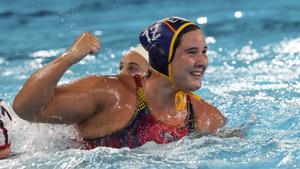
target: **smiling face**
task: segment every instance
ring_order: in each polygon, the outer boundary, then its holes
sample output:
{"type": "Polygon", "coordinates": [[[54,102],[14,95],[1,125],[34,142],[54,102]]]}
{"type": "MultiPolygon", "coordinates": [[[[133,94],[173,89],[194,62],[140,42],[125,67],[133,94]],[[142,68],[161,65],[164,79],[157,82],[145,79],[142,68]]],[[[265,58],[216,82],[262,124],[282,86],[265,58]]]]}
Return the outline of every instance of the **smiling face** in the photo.
{"type": "Polygon", "coordinates": [[[172,67],[171,71],[172,77],[176,85],[181,89],[188,91],[194,91],[200,88],[202,79],[205,71],[208,65],[208,59],[206,54],[207,46],[205,42],[205,38],[201,30],[194,30],[187,33],[183,35],[181,40],[176,50],[174,55],[174,59],[171,63],[171,68],[172,67]]]}
{"type": "Polygon", "coordinates": [[[141,56],[137,52],[131,51],[127,52],[122,58],[120,62],[119,71],[120,69],[120,74],[125,73],[133,75],[138,73],[142,75],[146,74],[149,68],[149,63],[141,56]]]}

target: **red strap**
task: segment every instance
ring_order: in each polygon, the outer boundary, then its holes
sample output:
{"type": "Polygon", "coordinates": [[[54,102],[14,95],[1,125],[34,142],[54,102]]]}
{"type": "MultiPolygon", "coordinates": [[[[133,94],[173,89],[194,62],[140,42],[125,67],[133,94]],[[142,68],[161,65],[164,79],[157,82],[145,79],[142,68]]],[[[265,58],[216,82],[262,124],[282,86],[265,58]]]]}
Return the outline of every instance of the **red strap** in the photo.
{"type": "Polygon", "coordinates": [[[11,143],[7,144],[5,144],[0,146],[0,150],[4,150],[10,147],[11,145],[11,143]]]}
{"type": "Polygon", "coordinates": [[[142,87],[141,79],[139,74],[135,74],[134,77],[135,82],[137,86],[138,87],[142,87]]]}
{"type": "MultiPolygon", "coordinates": [[[[2,120],[0,120],[0,129],[2,130],[5,140],[5,141],[4,145],[2,145],[0,146],[0,150],[3,150],[9,148],[11,145],[11,143],[9,143],[8,138],[8,132],[6,128],[5,129],[4,124],[2,120]]],[[[4,117],[6,113],[7,115],[11,121],[12,119],[8,111],[8,110],[5,109],[4,106],[0,105],[1,107],[1,112],[4,117]]],[[[1,102],[1,98],[0,100],[1,102]]]]}
{"type": "Polygon", "coordinates": [[[3,123],[1,119],[0,122],[0,128],[3,132],[4,138],[5,136],[5,141],[4,145],[2,145],[0,146],[0,150],[3,150],[9,147],[10,147],[10,145],[12,144],[8,143],[8,138],[7,129],[5,128],[3,123]]]}

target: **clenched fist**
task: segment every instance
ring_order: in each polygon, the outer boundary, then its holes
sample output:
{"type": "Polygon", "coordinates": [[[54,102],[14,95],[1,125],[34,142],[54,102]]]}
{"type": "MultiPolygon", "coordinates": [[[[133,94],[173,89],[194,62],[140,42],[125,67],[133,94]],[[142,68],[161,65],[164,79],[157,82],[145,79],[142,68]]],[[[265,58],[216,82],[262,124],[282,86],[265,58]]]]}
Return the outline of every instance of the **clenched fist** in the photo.
{"type": "Polygon", "coordinates": [[[84,32],[86,33],[83,33],[79,36],[68,50],[67,52],[69,59],[69,61],[71,65],[75,64],[84,58],[87,54],[92,53],[96,53],[101,47],[100,43],[96,37],[90,33],[88,32],[84,32]]]}

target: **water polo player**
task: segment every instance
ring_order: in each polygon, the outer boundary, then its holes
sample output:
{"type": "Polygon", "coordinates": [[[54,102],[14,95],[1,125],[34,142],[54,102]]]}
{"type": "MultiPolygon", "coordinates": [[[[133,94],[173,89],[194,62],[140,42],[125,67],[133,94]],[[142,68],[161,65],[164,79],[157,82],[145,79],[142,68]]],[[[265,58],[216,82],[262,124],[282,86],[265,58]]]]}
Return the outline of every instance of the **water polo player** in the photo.
{"type": "Polygon", "coordinates": [[[83,148],[90,149],[99,146],[106,146],[118,148],[123,147],[135,148],[142,145],[149,141],[154,141],[158,143],[167,143],[178,140],[192,132],[206,132],[213,133],[225,124],[225,119],[218,109],[191,93],[201,87],[201,81],[208,64],[206,53],[207,48],[203,32],[193,22],[177,17],[170,17],[156,22],[143,30],[140,36],[140,42],[149,53],[150,71],[149,75],[142,77],[138,74],[133,76],[126,73],[115,76],[101,76],[91,75],[64,85],[57,84],[69,67],[79,62],[90,52],[97,52],[101,47],[96,37],[89,33],[84,33],[78,37],[71,47],[63,54],[31,75],[15,98],[13,108],[19,117],[32,122],[71,124],[77,124],[83,148]]]}

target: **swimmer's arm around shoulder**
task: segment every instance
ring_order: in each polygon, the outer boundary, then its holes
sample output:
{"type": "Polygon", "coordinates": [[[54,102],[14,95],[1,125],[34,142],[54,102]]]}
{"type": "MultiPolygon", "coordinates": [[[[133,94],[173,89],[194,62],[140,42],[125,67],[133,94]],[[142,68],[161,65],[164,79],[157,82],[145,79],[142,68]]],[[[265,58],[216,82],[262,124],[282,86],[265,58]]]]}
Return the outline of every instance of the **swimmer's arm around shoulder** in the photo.
{"type": "MultiPolygon", "coordinates": [[[[79,36],[73,44],[71,48],[63,54],[54,60],[34,73],[26,82],[23,87],[17,95],[13,103],[13,108],[17,114],[22,118],[29,121],[47,121],[46,115],[42,113],[51,112],[51,108],[55,110],[56,104],[52,104],[58,100],[60,100],[59,104],[63,104],[67,103],[76,104],[71,100],[63,99],[63,93],[66,93],[66,91],[73,91],[70,93],[76,92],[76,84],[81,84],[84,82],[80,81],[73,85],[61,87],[57,86],[58,82],[63,75],[68,69],[69,67],[83,59],[88,53],[92,52],[96,52],[100,49],[100,44],[96,38],[89,33],[84,33],[79,36]]],[[[49,119],[49,122],[60,122],[65,123],[75,121],[79,119],[69,119],[53,120],[53,121],[49,119]]],[[[59,113],[63,113],[62,109],[59,113]]],[[[80,105],[82,103],[75,103],[80,105]]]]}

